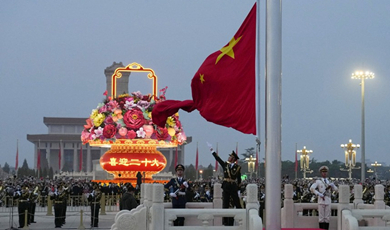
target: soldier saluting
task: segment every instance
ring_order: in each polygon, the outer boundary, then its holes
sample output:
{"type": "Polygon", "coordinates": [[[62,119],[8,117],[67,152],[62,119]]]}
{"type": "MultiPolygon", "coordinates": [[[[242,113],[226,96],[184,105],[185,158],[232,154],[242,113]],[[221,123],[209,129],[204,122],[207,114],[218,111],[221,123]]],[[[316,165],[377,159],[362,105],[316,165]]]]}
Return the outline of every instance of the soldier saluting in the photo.
{"type": "MultiPolygon", "coordinates": [[[[222,166],[224,174],[224,177],[222,185],[223,193],[222,192],[223,200],[223,208],[229,208],[230,200],[231,198],[233,201],[233,205],[238,209],[242,209],[241,204],[238,195],[238,190],[240,186],[241,182],[241,171],[240,173],[241,168],[236,162],[239,158],[234,151],[230,154],[227,161],[223,161],[213,149],[211,146],[209,146],[213,156],[218,162],[222,166]]],[[[231,217],[223,217],[223,224],[226,226],[233,226],[235,220],[231,217]]]]}

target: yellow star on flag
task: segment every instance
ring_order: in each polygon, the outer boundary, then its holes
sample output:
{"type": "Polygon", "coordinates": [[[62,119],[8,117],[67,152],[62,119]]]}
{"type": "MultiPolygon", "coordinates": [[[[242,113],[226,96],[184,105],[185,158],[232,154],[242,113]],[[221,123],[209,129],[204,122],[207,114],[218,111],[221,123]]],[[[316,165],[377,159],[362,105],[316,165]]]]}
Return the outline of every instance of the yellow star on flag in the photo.
{"type": "Polygon", "coordinates": [[[200,80],[202,84],[204,83],[205,79],[204,78],[204,74],[199,74],[200,76],[200,80]]]}
{"type": "Polygon", "coordinates": [[[227,55],[232,58],[234,59],[235,58],[233,48],[240,40],[242,37],[241,35],[238,39],[232,38],[229,43],[228,46],[226,46],[220,49],[221,53],[222,52],[217,58],[215,64],[217,64],[221,58],[225,55],[227,55]]]}

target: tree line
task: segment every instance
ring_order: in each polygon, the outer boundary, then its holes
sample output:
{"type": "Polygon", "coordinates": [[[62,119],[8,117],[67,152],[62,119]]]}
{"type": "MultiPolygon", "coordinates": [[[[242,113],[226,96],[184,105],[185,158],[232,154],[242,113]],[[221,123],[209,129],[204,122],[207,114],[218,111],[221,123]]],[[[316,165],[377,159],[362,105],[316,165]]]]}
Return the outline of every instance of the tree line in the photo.
{"type": "MultiPolygon", "coordinates": [[[[313,171],[310,173],[306,173],[306,178],[312,178],[321,176],[318,170],[321,166],[326,165],[329,169],[329,173],[330,177],[339,178],[348,178],[349,176],[345,163],[337,160],[329,161],[318,161],[314,158],[311,158],[309,165],[309,169],[313,171]]],[[[281,162],[281,173],[284,178],[295,179],[295,174],[297,174],[297,178],[303,178],[303,172],[300,168],[300,161],[297,162],[297,173],[295,170],[296,166],[295,161],[286,160],[281,162]]],[[[390,166],[385,166],[375,167],[366,164],[366,170],[371,169],[370,172],[366,172],[366,178],[375,178],[379,180],[390,180],[390,166]]],[[[241,167],[241,173],[245,174],[249,177],[251,176],[248,172],[248,162],[246,162],[244,158],[255,157],[256,155],[254,148],[245,149],[245,152],[240,154],[242,156],[238,163],[241,167]]],[[[202,179],[208,179],[218,175],[224,177],[219,165],[219,170],[215,172],[214,161],[206,167],[200,166],[198,170],[202,170],[202,179]]],[[[201,176],[199,172],[197,178],[195,166],[192,164],[186,166],[185,175],[186,178],[192,180],[199,179],[201,176]]],[[[252,178],[258,178],[265,177],[266,163],[263,162],[258,165],[258,167],[252,175],[252,178]]],[[[361,163],[357,162],[355,166],[356,169],[352,169],[352,178],[361,178],[361,163]]]]}
{"type": "Polygon", "coordinates": [[[22,166],[17,169],[17,173],[15,170],[15,168],[11,168],[7,162],[6,162],[2,168],[3,172],[12,175],[16,175],[19,177],[36,177],[53,179],[54,172],[51,166],[49,169],[45,168],[40,168],[39,170],[31,169],[29,167],[26,159],[24,159],[22,166]]]}

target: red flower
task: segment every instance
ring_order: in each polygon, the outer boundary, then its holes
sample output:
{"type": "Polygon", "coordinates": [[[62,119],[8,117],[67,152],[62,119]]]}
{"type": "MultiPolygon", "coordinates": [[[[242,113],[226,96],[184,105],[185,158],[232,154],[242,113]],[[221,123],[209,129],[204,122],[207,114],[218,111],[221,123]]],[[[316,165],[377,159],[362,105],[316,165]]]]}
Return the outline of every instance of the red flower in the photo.
{"type": "Polygon", "coordinates": [[[113,124],[114,122],[112,116],[108,116],[108,118],[107,116],[104,122],[107,124],[113,124]]]}
{"type": "Polygon", "coordinates": [[[129,139],[134,139],[136,136],[136,134],[134,130],[130,130],[130,132],[129,130],[127,134],[129,139]]]}
{"type": "Polygon", "coordinates": [[[117,131],[117,129],[115,125],[109,124],[105,126],[103,130],[103,136],[106,138],[113,138],[117,131]]]}
{"type": "Polygon", "coordinates": [[[126,112],[123,118],[123,120],[127,127],[134,130],[137,130],[145,124],[145,119],[141,110],[137,109],[133,109],[126,112]]]}
{"type": "Polygon", "coordinates": [[[150,97],[151,99],[150,95],[145,95],[140,99],[142,100],[150,102],[150,97]]]}
{"type": "Polygon", "coordinates": [[[168,132],[167,128],[163,128],[159,127],[156,131],[155,129],[155,133],[158,140],[163,140],[167,139],[169,135],[168,132]]]}
{"type": "Polygon", "coordinates": [[[126,97],[120,97],[116,99],[121,110],[123,110],[126,108],[124,106],[126,102],[126,97]]]}

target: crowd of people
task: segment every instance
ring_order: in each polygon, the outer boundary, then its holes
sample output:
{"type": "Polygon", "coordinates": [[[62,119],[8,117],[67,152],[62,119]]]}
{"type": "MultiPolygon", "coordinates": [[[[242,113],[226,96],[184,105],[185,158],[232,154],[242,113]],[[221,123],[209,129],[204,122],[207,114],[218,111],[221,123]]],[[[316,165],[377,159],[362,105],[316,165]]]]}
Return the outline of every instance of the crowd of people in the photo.
{"type": "Polygon", "coordinates": [[[35,223],[35,213],[36,207],[47,207],[50,200],[54,211],[54,224],[56,228],[61,228],[66,222],[66,214],[67,206],[90,206],[91,214],[91,227],[98,227],[99,219],[99,213],[102,194],[104,194],[111,199],[110,202],[115,204],[120,203],[120,209],[126,209],[130,210],[134,208],[138,205],[135,193],[139,194],[139,186],[135,187],[128,183],[122,184],[113,183],[103,184],[93,182],[88,180],[69,178],[49,179],[29,177],[18,178],[13,176],[0,181],[0,206],[7,207],[13,207],[17,208],[19,217],[19,228],[25,227],[25,224],[29,225],[35,223]],[[25,221],[25,214],[27,211],[27,221],[25,221]]]}
{"type": "MultiPolygon", "coordinates": [[[[13,206],[18,208],[19,218],[19,227],[24,227],[26,209],[28,214],[27,225],[37,222],[34,218],[36,206],[47,207],[48,199],[52,201],[55,215],[54,222],[55,226],[59,228],[66,223],[66,209],[67,205],[91,207],[91,227],[97,227],[99,219],[100,200],[102,194],[113,197],[113,203],[119,203],[120,210],[126,209],[131,210],[139,204],[140,194],[140,184],[121,184],[113,183],[99,184],[89,180],[69,178],[49,179],[28,177],[22,178],[11,177],[0,181],[0,206],[9,207],[13,206]]],[[[234,152],[228,156],[228,160],[219,162],[224,170],[224,174],[217,177],[191,181],[183,178],[184,166],[180,165],[176,166],[176,176],[169,182],[165,184],[165,201],[173,203],[174,208],[184,208],[186,202],[213,202],[214,183],[221,183],[223,191],[223,208],[245,208],[246,184],[253,183],[258,185],[258,198],[260,206],[259,214],[262,218],[265,207],[265,178],[246,179],[241,181],[238,177],[240,168],[237,164],[233,165],[225,163],[238,158],[234,152]]],[[[351,203],[354,199],[354,193],[353,188],[355,184],[363,184],[363,202],[369,204],[374,204],[375,184],[383,184],[385,191],[384,203],[390,206],[390,181],[381,181],[369,178],[362,183],[357,179],[340,179],[330,178],[328,183],[337,187],[342,184],[351,186],[351,203]]],[[[299,203],[316,203],[321,196],[309,188],[318,183],[317,178],[311,179],[291,179],[285,175],[281,180],[281,199],[284,200],[284,184],[293,184],[293,201],[299,203]]],[[[330,203],[338,203],[338,192],[334,189],[328,194],[330,203]]],[[[313,215],[312,210],[304,210],[303,215],[313,215]]],[[[225,219],[224,225],[233,225],[231,219],[225,219]]],[[[184,221],[180,220],[178,224],[182,225],[184,221]]],[[[216,159],[220,158],[216,155],[216,159]]]]}

